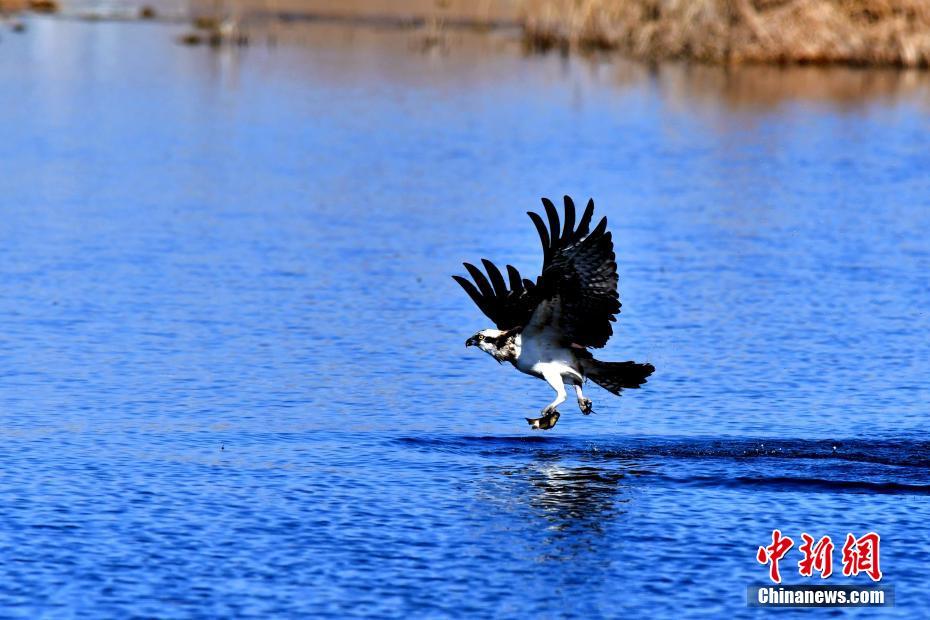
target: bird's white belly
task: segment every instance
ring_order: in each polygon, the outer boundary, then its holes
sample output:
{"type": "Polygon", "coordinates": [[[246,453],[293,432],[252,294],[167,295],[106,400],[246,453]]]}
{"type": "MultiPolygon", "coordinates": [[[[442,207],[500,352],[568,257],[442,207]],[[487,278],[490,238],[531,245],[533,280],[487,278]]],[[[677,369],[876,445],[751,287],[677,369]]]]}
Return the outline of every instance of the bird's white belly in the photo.
{"type": "Polygon", "coordinates": [[[555,371],[567,381],[581,380],[582,376],[577,368],[577,363],[573,354],[570,350],[563,347],[545,331],[526,334],[522,334],[517,337],[518,354],[515,366],[520,371],[540,378],[549,371],[555,371]]]}

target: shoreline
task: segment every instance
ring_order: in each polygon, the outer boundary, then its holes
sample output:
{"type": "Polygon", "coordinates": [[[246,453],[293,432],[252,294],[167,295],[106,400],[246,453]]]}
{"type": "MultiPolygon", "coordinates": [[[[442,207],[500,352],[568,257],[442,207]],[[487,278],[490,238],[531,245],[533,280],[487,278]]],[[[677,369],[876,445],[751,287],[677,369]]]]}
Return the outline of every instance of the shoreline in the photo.
{"type": "Polygon", "coordinates": [[[571,50],[595,49],[617,51],[645,61],[681,59],[721,65],[743,64],[881,66],[924,69],[930,66],[930,4],[922,0],[823,0],[811,3],[799,0],[589,0],[580,4],[571,0],[525,0],[522,22],[527,43],[541,50],[556,48],[571,50]]]}
{"type": "Polygon", "coordinates": [[[326,0],[191,0],[177,4],[174,11],[156,11],[157,4],[131,0],[105,9],[70,8],[68,2],[0,0],[0,15],[33,12],[87,20],[149,20],[190,23],[194,30],[180,39],[187,44],[246,45],[252,32],[266,32],[282,27],[316,23],[420,31],[428,42],[444,45],[446,31],[512,31],[527,51],[573,53],[605,52],[647,62],[679,60],[711,65],[804,65],[930,69],[930,4],[922,0],[824,0],[815,4],[792,0],[591,0],[580,3],[575,0],[347,0],[337,3],[326,0]]]}

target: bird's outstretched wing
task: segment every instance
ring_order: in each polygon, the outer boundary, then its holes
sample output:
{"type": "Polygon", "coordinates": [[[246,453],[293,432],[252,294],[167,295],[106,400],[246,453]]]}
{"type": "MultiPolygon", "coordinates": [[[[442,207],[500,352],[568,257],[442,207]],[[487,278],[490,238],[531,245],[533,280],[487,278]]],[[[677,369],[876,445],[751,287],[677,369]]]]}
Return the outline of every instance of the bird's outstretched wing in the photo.
{"type": "Polygon", "coordinates": [[[543,269],[535,284],[521,277],[517,269],[507,264],[509,287],[499,269],[487,259],[481,259],[488,276],[472,264],[463,263],[474,283],[461,276],[453,276],[481,310],[502,330],[525,326],[532,321],[540,326],[551,323],[561,331],[566,343],[586,347],[603,347],[612,334],[611,323],[620,309],[617,272],[611,236],[606,230],[606,218],[602,219],[595,229],[589,232],[594,206],[593,199],[589,201],[577,225],[574,202],[567,195],[564,199],[565,220],[563,226],[553,202],[542,198],[549,227],[537,213],[528,213],[537,229],[543,248],[543,269]]]}
{"type": "Polygon", "coordinates": [[[462,287],[486,316],[494,322],[498,329],[505,330],[524,326],[529,320],[538,302],[536,297],[533,293],[535,286],[530,280],[522,279],[518,270],[510,265],[506,266],[509,283],[509,287],[499,269],[489,260],[481,259],[487,273],[487,277],[476,267],[468,262],[463,264],[476,284],[461,276],[452,276],[462,287]]]}
{"type": "Polygon", "coordinates": [[[565,225],[560,227],[559,214],[550,200],[543,199],[548,222],[548,229],[538,214],[529,213],[538,231],[544,252],[543,271],[536,284],[534,295],[537,299],[537,308],[531,320],[536,324],[552,324],[560,330],[566,343],[586,347],[604,347],[613,332],[611,324],[620,310],[617,269],[611,235],[606,229],[607,219],[603,217],[593,231],[588,232],[594,209],[593,199],[589,201],[577,227],[574,226],[575,208],[571,198],[565,196],[565,225]]]}

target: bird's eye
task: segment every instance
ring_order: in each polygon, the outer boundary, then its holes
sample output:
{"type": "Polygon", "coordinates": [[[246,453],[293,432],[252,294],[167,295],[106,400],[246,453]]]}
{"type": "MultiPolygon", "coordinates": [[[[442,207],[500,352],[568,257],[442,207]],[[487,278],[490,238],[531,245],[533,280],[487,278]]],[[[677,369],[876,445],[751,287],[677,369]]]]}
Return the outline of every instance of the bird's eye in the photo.
{"type": "Polygon", "coordinates": [[[484,340],[484,336],[479,334],[477,337],[477,340],[482,341],[484,340]]]}

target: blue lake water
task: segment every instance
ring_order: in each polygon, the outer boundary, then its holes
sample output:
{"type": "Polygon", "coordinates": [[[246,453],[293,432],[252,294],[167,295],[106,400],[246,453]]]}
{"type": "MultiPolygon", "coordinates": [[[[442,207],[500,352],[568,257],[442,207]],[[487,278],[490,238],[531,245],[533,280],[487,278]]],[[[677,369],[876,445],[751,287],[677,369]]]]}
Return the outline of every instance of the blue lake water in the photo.
{"type": "MultiPolygon", "coordinates": [[[[523,54],[502,35],[467,39],[443,51],[419,52],[408,34],[313,28],[303,44],[216,51],[175,45],[176,26],[34,19],[22,36],[3,31],[0,46],[0,611],[3,617],[754,617],[766,611],[746,607],[746,587],[768,578],[754,554],[777,527],[799,542],[801,532],[832,536],[839,550],[846,533],[880,532],[884,581],[896,589],[896,607],[867,613],[914,618],[929,606],[930,502],[930,174],[930,77],[892,72],[661,67],[523,54]],[[484,256],[534,276],[542,257],[526,210],[566,193],[595,200],[614,232],[623,305],[614,338],[599,357],[651,361],[658,369],[645,387],[616,397],[592,386],[596,415],[586,417],[567,404],[554,431],[533,433],[524,422],[552,398],[548,387],[463,346],[465,338],[489,324],[449,276],[484,256]]],[[[781,564],[786,583],[801,583],[795,548],[781,564]]],[[[872,583],[834,575],[828,583],[872,583]]],[[[822,609],[820,615],[866,615],[822,609]]]]}

